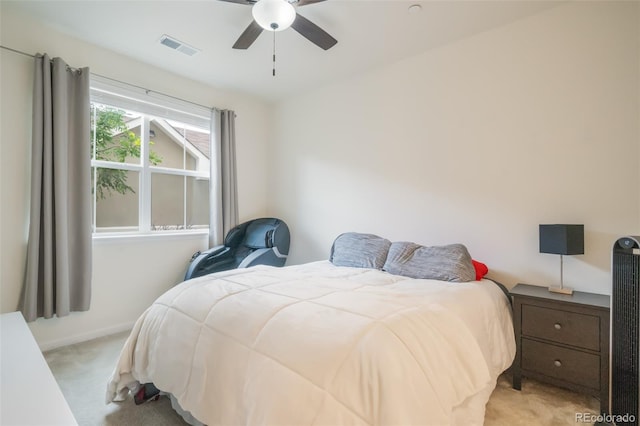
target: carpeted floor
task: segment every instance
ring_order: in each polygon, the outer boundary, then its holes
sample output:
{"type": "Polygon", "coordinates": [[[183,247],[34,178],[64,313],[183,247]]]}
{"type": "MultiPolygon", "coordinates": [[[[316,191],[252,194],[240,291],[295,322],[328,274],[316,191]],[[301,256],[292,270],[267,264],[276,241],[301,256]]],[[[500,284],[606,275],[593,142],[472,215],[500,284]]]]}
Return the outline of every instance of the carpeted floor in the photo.
{"type": "MultiPolygon", "coordinates": [[[[45,357],[80,426],[124,425],[153,426],[186,425],[182,420],[171,408],[169,400],[166,398],[136,406],[131,398],[120,403],[105,404],[106,383],[111,373],[128,333],[122,333],[46,352],[45,357]]],[[[599,408],[599,400],[523,378],[522,391],[516,391],[511,388],[510,377],[505,374],[499,378],[497,386],[487,406],[485,426],[545,425],[544,426],[576,425],[576,413],[597,413],[599,408]]]]}

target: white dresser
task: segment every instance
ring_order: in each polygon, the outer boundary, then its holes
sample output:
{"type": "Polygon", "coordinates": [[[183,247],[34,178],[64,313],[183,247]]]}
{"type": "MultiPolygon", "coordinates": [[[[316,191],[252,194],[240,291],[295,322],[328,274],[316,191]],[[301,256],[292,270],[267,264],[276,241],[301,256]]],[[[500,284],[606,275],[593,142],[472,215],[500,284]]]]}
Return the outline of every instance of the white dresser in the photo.
{"type": "Polygon", "coordinates": [[[0,315],[0,425],[7,426],[52,426],[56,425],[65,426],[73,426],[77,423],[35,340],[20,311],[0,315]]]}

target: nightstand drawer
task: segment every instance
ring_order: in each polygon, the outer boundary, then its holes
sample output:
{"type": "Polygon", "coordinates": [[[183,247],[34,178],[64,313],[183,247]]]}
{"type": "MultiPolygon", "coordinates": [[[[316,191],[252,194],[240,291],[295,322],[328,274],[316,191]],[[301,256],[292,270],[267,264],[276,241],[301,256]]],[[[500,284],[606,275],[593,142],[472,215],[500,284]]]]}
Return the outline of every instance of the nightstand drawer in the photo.
{"type": "Polygon", "coordinates": [[[522,369],[535,372],[596,390],[600,389],[600,356],[566,348],[560,347],[550,344],[538,342],[523,338],[522,341],[522,369]]]}
{"type": "Polygon", "coordinates": [[[552,309],[529,305],[522,305],[522,335],[533,337],[596,351],[600,351],[600,323],[599,317],[560,310],[552,309]]]}

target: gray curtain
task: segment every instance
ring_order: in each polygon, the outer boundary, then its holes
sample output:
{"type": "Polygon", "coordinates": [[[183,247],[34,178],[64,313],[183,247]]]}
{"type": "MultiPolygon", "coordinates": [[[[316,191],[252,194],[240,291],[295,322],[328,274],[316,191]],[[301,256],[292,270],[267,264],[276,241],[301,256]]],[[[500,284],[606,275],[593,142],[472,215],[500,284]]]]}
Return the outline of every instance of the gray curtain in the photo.
{"type": "Polygon", "coordinates": [[[238,224],[237,180],[236,171],[235,126],[235,112],[228,110],[213,110],[211,120],[211,152],[210,209],[210,221],[209,246],[213,247],[222,243],[228,231],[238,224]]]}
{"type": "Polygon", "coordinates": [[[33,101],[31,192],[29,234],[28,241],[26,274],[21,300],[21,310],[27,321],[33,321],[39,317],[48,318],[67,315],[72,311],[85,311],[89,309],[91,289],[92,246],[91,231],[90,105],[89,94],[89,68],[72,69],[60,58],[51,59],[46,55],[36,55],[33,101]]]}

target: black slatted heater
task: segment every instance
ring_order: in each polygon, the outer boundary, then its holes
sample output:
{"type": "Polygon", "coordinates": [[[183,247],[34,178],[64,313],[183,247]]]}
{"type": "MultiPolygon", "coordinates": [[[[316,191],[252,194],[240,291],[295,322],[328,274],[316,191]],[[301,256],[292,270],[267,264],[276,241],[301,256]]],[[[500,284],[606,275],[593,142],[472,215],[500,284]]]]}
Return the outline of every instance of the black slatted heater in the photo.
{"type": "Polygon", "coordinates": [[[611,398],[610,411],[616,425],[638,425],[640,413],[640,373],[639,364],[640,360],[639,343],[640,315],[640,237],[636,236],[619,238],[614,245],[612,256],[612,275],[611,326],[611,384],[610,388],[611,398]]]}

